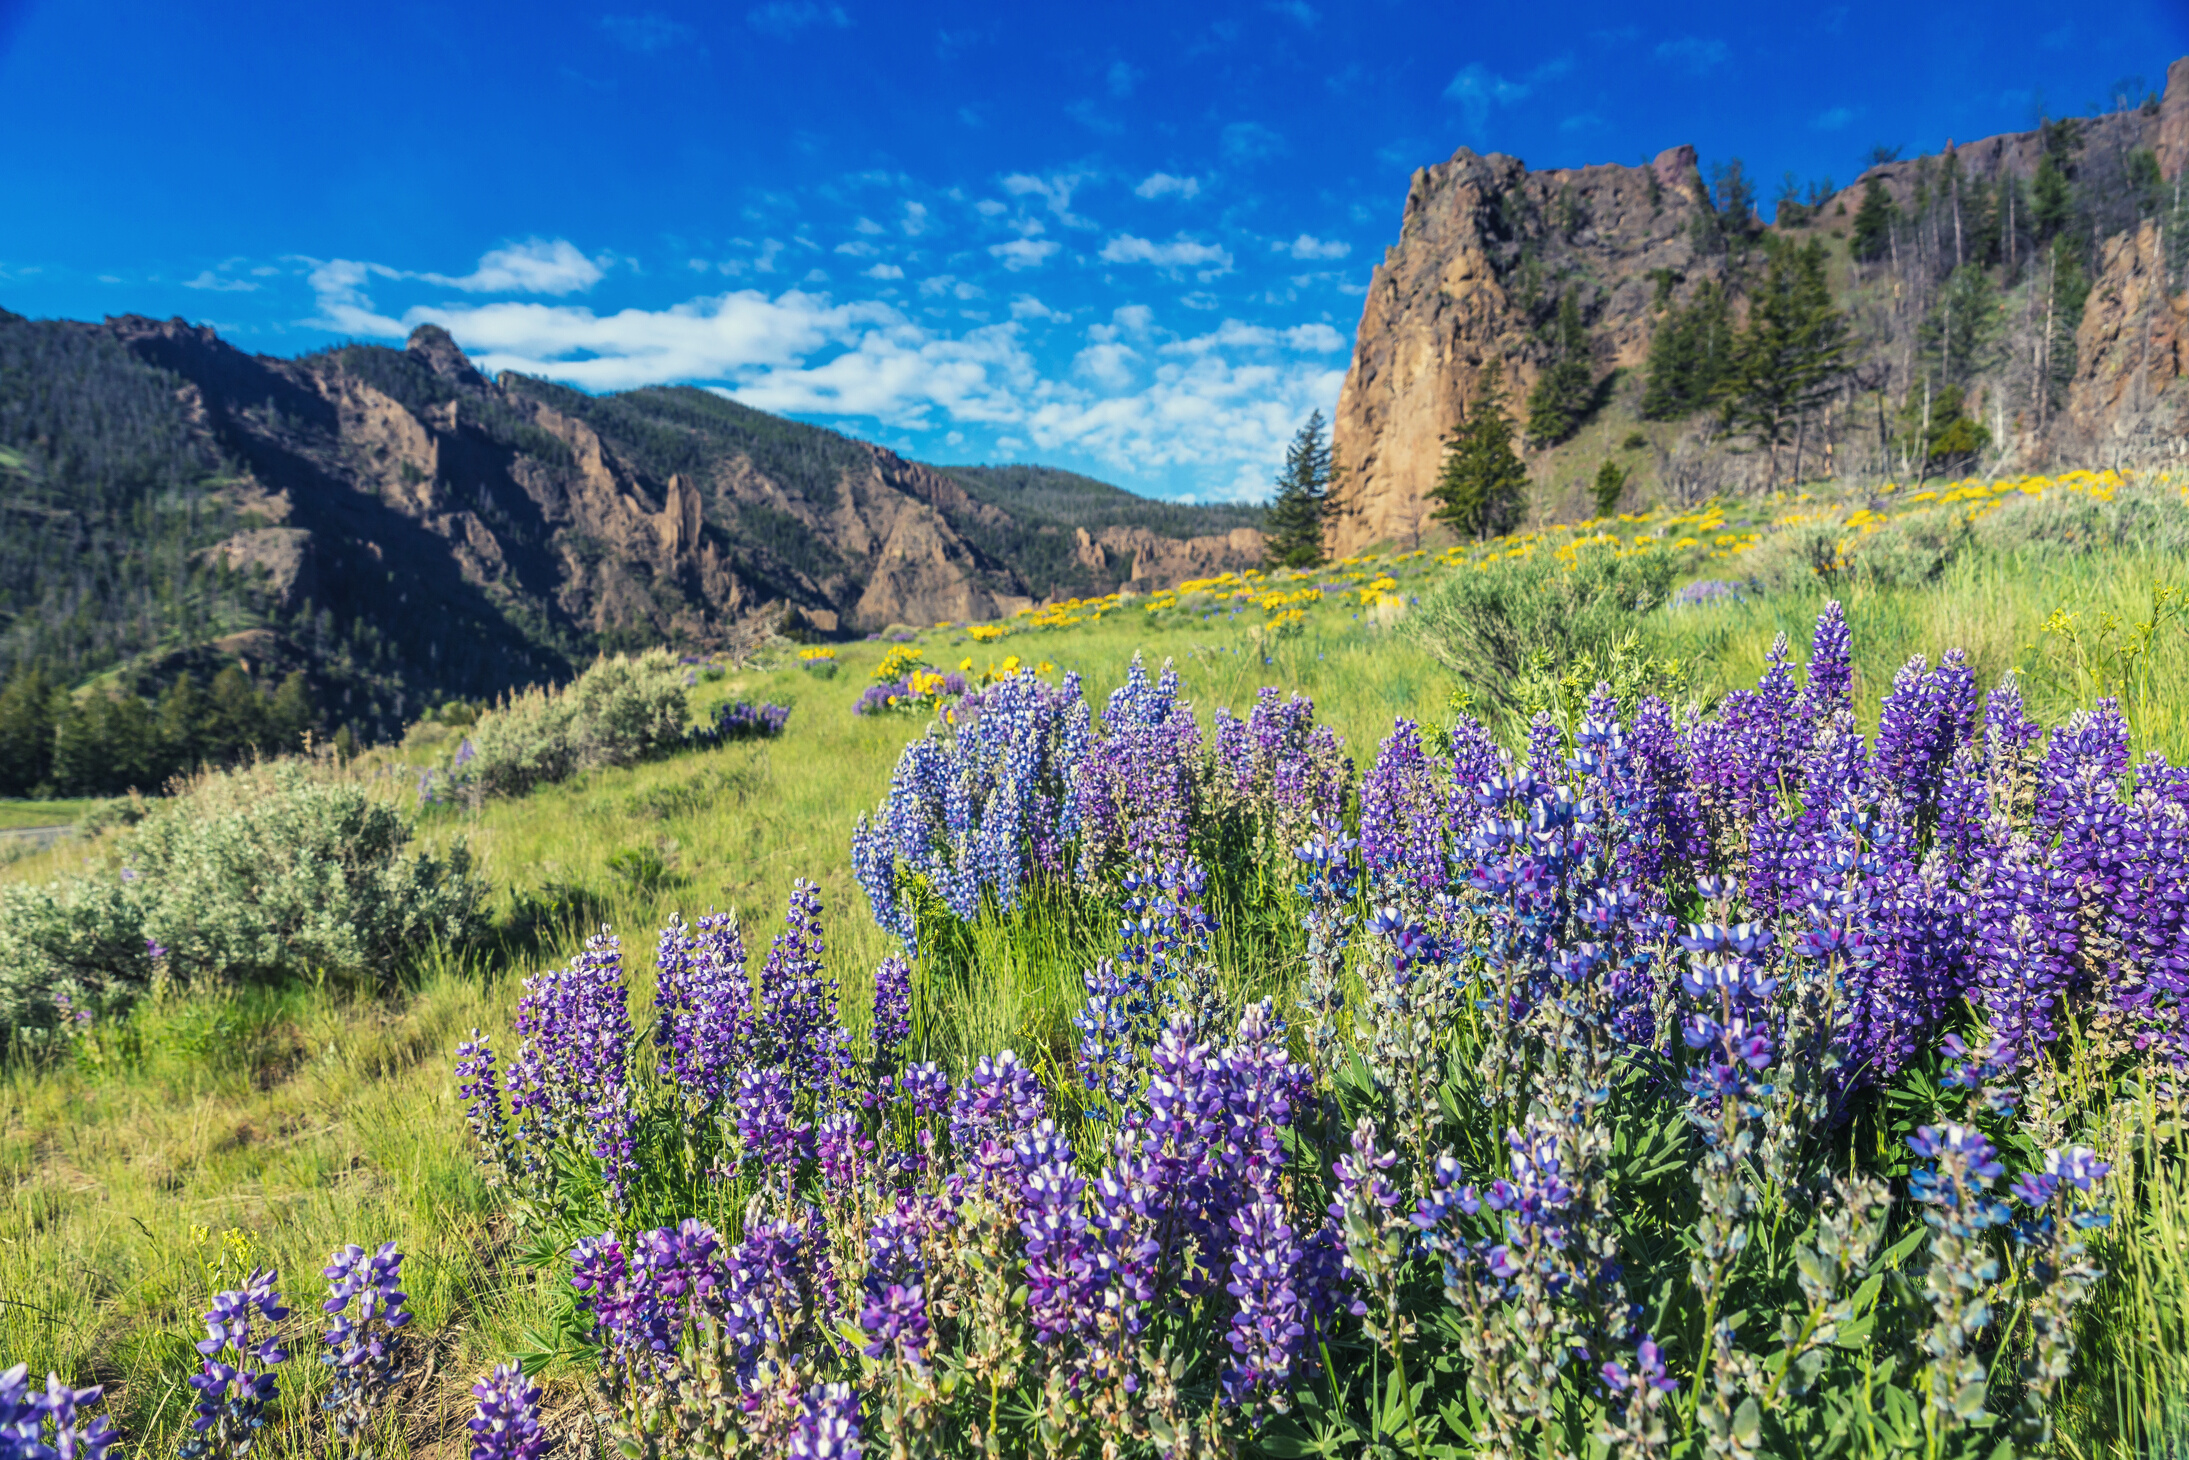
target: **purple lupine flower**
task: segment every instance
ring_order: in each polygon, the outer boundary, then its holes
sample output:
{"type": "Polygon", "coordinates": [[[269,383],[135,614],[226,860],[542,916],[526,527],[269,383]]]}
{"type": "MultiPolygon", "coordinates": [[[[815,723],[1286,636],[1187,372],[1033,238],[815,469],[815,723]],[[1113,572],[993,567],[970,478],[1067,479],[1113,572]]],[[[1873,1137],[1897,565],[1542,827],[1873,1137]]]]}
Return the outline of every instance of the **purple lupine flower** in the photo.
{"type": "Polygon", "coordinates": [[[473,1386],[471,1392],[476,1402],[473,1416],[467,1423],[473,1437],[469,1460],[540,1460],[548,1442],[539,1420],[540,1389],[528,1382],[519,1366],[514,1362],[498,1365],[490,1376],[473,1386]]]}
{"type": "Polygon", "coordinates": [[[2052,1041],[2058,1035],[2057,1015],[2073,987],[2078,936],[2076,887],[2060,862],[2058,847],[2024,847],[2013,848],[1996,863],[1971,912],[1973,981],[1997,1033],[2026,1054],[2052,1041]]]}
{"type": "Polygon", "coordinates": [[[1282,849],[1300,844],[1317,818],[1341,814],[1352,768],[1331,728],[1314,724],[1314,703],[1300,694],[1281,701],[1277,689],[1265,686],[1257,692],[1256,703],[1244,722],[1221,710],[1216,717],[1212,767],[1219,790],[1254,820],[1259,836],[1282,849]]]}
{"type": "Polygon", "coordinates": [[[718,706],[712,723],[691,732],[686,739],[696,747],[712,747],[747,739],[776,737],[782,733],[790,712],[788,707],[772,704],[754,704],[740,700],[718,706]]]}
{"type": "Polygon", "coordinates": [[[1038,1343],[1057,1345],[1089,1325],[1093,1317],[1095,1281],[1088,1222],[1081,1196],[1088,1183],[1075,1172],[1071,1144],[1046,1120],[1017,1143],[1014,1154],[1020,1171],[1021,1230],[1026,1246],[1025,1278],[1028,1288],[1028,1316],[1038,1343]]]}
{"type": "Polygon", "coordinates": [[[1680,1385],[1668,1374],[1661,1349],[1653,1337],[1644,1336],[1637,1347],[1632,1369],[1615,1361],[1608,1361],[1601,1366],[1600,1374],[1607,1388],[1616,1391],[1647,1389],[1662,1393],[1677,1391],[1680,1385]]]}
{"type": "Polygon", "coordinates": [[[733,1072],[758,1057],[751,985],[746,972],[747,955],[735,916],[707,914],[689,925],[675,913],[658,937],[655,1041],[661,1053],[659,1073],[671,1079],[704,1108],[718,1108],[727,1097],[733,1072]]]}
{"type": "Polygon", "coordinates": [[[822,912],[819,888],[801,878],[793,884],[783,932],[775,937],[758,978],[759,1009],[753,1044],[756,1057],[778,1067],[800,1089],[828,1102],[849,1092],[854,1082],[850,1040],[838,1013],[838,985],[825,975],[822,912]]]}
{"type": "Polygon", "coordinates": [[[78,1410],[100,1400],[103,1390],[99,1385],[79,1390],[64,1384],[51,1372],[42,1388],[31,1385],[26,1364],[0,1371],[0,1456],[18,1460],[101,1460],[119,1438],[106,1415],[86,1419],[78,1410]]]}
{"type": "Polygon", "coordinates": [[[495,1065],[496,1057],[488,1038],[475,1028],[470,1041],[458,1045],[454,1072],[458,1081],[457,1094],[465,1103],[466,1122],[479,1148],[491,1182],[498,1185],[513,1179],[517,1170],[517,1158],[510,1136],[495,1065]]]}
{"type": "Polygon", "coordinates": [[[1896,674],[1892,690],[1886,695],[1874,754],[1882,781],[1897,792],[1911,821],[1927,827],[1934,815],[1954,753],[1972,742],[1976,709],[1976,682],[1961,650],[1951,650],[1933,671],[1921,654],[1913,658],[1896,674]]]}
{"type": "Polygon", "coordinates": [[[754,1163],[764,1171],[780,1172],[786,1184],[802,1161],[813,1155],[813,1132],[810,1125],[800,1122],[794,1113],[795,1083],[783,1070],[770,1068],[742,1071],[738,1077],[733,1120],[743,1161],[754,1163]]]}
{"type": "Polygon", "coordinates": [[[192,1454],[242,1455],[264,1421],[265,1408],[277,1399],[279,1380],[272,1370],[288,1359],[274,1330],[253,1341],[253,1325],[261,1319],[270,1330],[289,1314],[276,1289],[277,1275],[264,1268],[252,1270],[243,1288],[217,1293],[204,1317],[208,1336],[195,1345],[204,1359],[200,1372],[186,1381],[198,1394],[190,1427],[203,1447],[192,1454]]]}
{"type": "Polygon", "coordinates": [[[1817,619],[1800,704],[1801,717],[1813,725],[1828,724],[1838,713],[1852,713],[1852,636],[1841,604],[1836,600],[1828,601],[1817,619]]]}
{"type": "Polygon", "coordinates": [[[1450,774],[1423,750],[1416,722],[1401,718],[1385,741],[1361,786],[1360,853],[1373,888],[1391,900],[1418,902],[1445,888],[1448,880],[1446,840],[1449,833],[1449,803],[1442,788],[1450,782],[1450,774]]]}
{"type": "Polygon", "coordinates": [[[1046,1112],[1046,1099],[1038,1077],[1008,1048],[993,1057],[981,1056],[970,1079],[957,1095],[950,1117],[950,1136],[962,1151],[975,1149],[984,1139],[1006,1144],[1019,1133],[1032,1129],[1046,1112]]]}
{"type": "Polygon", "coordinates": [[[1957,1123],[1922,1127],[1906,1143],[1917,1157],[1936,1164],[1916,1169],[1909,1177],[1909,1195],[1929,1208],[1925,1219],[1955,1235],[1967,1235],[2007,1221],[2006,1208],[1987,1195],[1992,1182],[2005,1173],[1993,1147],[1980,1131],[1957,1123]]]}
{"type": "Polygon", "coordinates": [[[322,1272],[331,1286],[322,1310],[330,1316],[323,1361],[335,1369],[334,1381],[322,1408],[331,1415],[335,1434],[346,1439],[365,1432],[376,1407],[402,1372],[401,1331],[414,1316],[403,1308],[409,1296],[399,1287],[403,1256],[391,1239],[370,1255],[354,1243],[335,1252],[322,1272]]]}
{"type": "Polygon", "coordinates": [[[2033,1208],[2048,1208],[2062,1191],[2090,1193],[2111,1170],[2110,1164],[2097,1159],[2095,1151],[2082,1147],[2047,1150],[2043,1170],[2022,1174],[2010,1188],[2014,1195],[2033,1208]]]}
{"type": "Polygon", "coordinates": [[[1266,1395],[1280,1412],[1289,1408],[1288,1390],[1294,1363],[1308,1332],[1308,1313],[1298,1283],[1302,1252],[1281,1199],[1266,1189],[1230,1217],[1230,1227],[1236,1237],[1226,1290],[1237,1302],[1228,1341],[1235,1357],[1222,1374],[1225,1402],[1236,1405],[1266,1395]]]}
{"type": "Polygon", "coordinates": [[[823,1383],[810,1386],[802,1400],[799,1416],[788,1443],[789,1460],[859,1460],[863,1453],[858,1396],[849,1384],[823,1383]]]}
{"type": "Polygon", "coordinates": [[[903,957],[889,956],[878,965],[874,981],[872,1036],[877,1071],[888,1071],[897,1067],[905,1044],[911,1033],[912,997],[912,966],[903,957]]]}
{"type": "Polygon", "coordinates": [[[550,1165],[550,1147],[559,1144],[592,1150],[603,1162],[611,1201],[620,1203],[624,1183],[631,1174],[632,1113],[628,1102],[629,1058],[633,1038],[618,940],[604,931],[591,937],[567,967],[527,977],[514,1020],[520,1048],[509,1069],[509,1094],[517,1137],[525,1145],[528,1168],[550,1165]]]}
{"type": "Polygon", "coordinates": [[[1079,874],[1084,881],[1106,882],[1132,859],[1170,860],[1184,856],[1197,804],[1196,768],[1200,758],[1200,733],[1190,706],[1179,700],[1176,668],[1167,662],[1159,678],[1151,684],[1143,660],[1135,654],[1124,685],[1112,693],[1102,716],[1102,733],[1093,739],[1072,780],[1080,834],[1079,874]]]}

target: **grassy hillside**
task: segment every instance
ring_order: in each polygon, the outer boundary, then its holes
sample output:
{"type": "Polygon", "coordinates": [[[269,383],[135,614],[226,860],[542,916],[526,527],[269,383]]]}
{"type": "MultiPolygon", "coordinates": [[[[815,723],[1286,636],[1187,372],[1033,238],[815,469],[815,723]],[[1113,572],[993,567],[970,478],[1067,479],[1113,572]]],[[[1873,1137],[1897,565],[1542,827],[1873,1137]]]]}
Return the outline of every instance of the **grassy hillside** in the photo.
{"type": "MultiPolygon", "coordinates": [[[[1093,598],[979,630],[927,630],[911,644],[843,644],[824,678],[786,650],[693,688],[697,715],[733,698],[789,705],[786,735],[585,774],[516,799],[417,811],[423,837],[468,841],[494,891],[495,939],[462,957],[418,949],[385,997],[330,986],[169,993],[58,1059],[8,1066],[0,1097],[0,1360],[107,1384],[110,1410],[131,1437],[176,1434],[204,1295],[260,1262],[279,1267],[298,1309],[330,1248],[397,1239],[430,1365],[382,1454],[438,1452],[460,1431],[470,1379],[507,1354],[551,1348],[569,1296],[474,1161],[449,1052],[478,1027],[506,1051],[519,978],[571,954],[584,932],[606,923],[622,935],[641,1037],[652,1020],[652,932],[674,912],[736,911],[756,957],[776,929],[793,879],[816,881],[827,910],[825,972],[838,982],[853,1035],[865,1038],[874,968],[893,945],[868,915],[850,860],[852,823],[883,796],[904,743],[927,725],[926,713],[854,716],[852,705],[889,656],[975,673],[1012,655],[1053,682],[1075,670],[1098,705],[1135,657],[1173,662],[1204,726],[1218,706],[1244,714],[1263,684],[1305,693],[1364,770],[1396,718],[1448,724],[1455,689],[1486,705],[1492,689],[1419,628],[1455,574],[1495,574],[1536,557],[1670,554],[1680,583],[1727,584],[1626,613],[1621,663],[1647,662],[1701,704],[1755,683],[1777,634],[1793,639],[1797,664],[1825,598],[1843,601],[1854,636],[1855,713],[1872,732],[1894,673],[1910,654],[1964,646],[1984,686],[2019,670],[2037,719],[2050,723],[2100,692],[2124,691],[2137,748],[2189,759],[2189,643],[2162,590],[2189,585],[2189,526],[2174,483],[2091,479],[1964,488],[1885,504],[1786,501],[1627,518],[1450,551],[1345,563],[1295,578],[1227,577],[1148,598],[1093,598]]],[[[935,1010],[930,1047],[959,1067],[1001,1044],[1069,1068],[1082,990],[1076,966],[998,937],[977,945],[969,981],[935,1010]]],[[[2097,1353],[2142,1354],[2112,1377],[2131,1385],[2180,1357],[2141,1349],[2148,1324],[2180,1340],[2189,1290],[2188,1192],[2179,1163],[2145,1172],[2155,1216],[2084,1339],[2097,1353]]],[[[322,773],[412,810],[420,768],[445,762],[457,737],[438,729],[322,773]]],[[[303,1453],[323,1370],[297,1361],[266,1454],[303,1453]]],[[[70,874],[100,862],[102,843],[68,845],[0,869],[13,882],[70,874]]],[[[541,1369],[558,1423],[573,1421],[583,1401],[578,1371],[558,1358],[541,1369]]],[[[2119,1453],[2079,1410],[2062,1418],[2081,1453],[2119,1453]]],[[[1523,670],[1554,706],[1571,659],[1523,670]]],[[[1518,721],[1492,722],[1516,745],[1518,721]]]]}

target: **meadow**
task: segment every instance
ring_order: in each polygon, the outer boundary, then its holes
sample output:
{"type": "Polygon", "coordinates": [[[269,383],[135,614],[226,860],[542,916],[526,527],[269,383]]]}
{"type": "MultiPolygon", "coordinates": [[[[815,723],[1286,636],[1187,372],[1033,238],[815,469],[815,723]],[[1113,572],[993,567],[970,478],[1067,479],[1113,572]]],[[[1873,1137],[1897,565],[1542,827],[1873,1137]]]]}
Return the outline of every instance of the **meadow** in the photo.
{"type": "MultiPolygon", "coordinates": [[[[1553,528],[1488,543],[1344,562],[1307,575],[1244,575],[1045,609],[995,625],[935,626],[821,649],[782,644],[747,665],[694,665],[688,707],[699,720],[738,700],[788,706],[784,733],[580,772],[513,796],[420,798],[421,774],[446,771],[465,736],[444,726],[312,774],[398,809],[434,847],[463,840],[489,893],[487,932],[463,948],[416,947],[376,975],[160,988],[77,1039],[11,1058],[0,1135],[0,1360],[97,1384],[131,1454],[171,1447],[187,1421],[205,1303],[259,1265],[278,1270],[291,1306],[311,1317],[328,1253],[349,1242],[399,1245],[411,1310],[409,1388],[380,1416],[382,1453],[440,1451],[467,1442],[474,1381],[511,1355],[530,1355],[550,1431],[573,1433],[604,1404],[564,1252],[585,1221],[610,1221],[635,1242],[643,1202],[618,1211],[592,1171],[545,1184],[489,1179],[451,1060],[481,1030],[508,1061],[523,979],[562,964],[599,925],[617,930],[639,1038],[657,1029],[654,933],[676,914],[735,913],[756,966],[796,878],[816,885],[827,936],[806,977],[833,982],[849,1047],[876,1053],[875,976],[901,944],[874,919],[853,851],[855,826],[884,803],[907,742],[954,713],[953,672],[972,687],[1077,676],[1097,710],[1133,668],[1169,665],[1211,743],[1219,708],[1246,717],[1263,685],[1305,697],[1362,774],[1402,718],[1435,733],[1470,711],[1518,758],[1540,714],[1579,748],[1596,680],[1707,714],[1766,676],[1780,634],[1801,666],[1826,603],[1841,603],[1852,645],[1845,700],[1862,733],[1876,737],[1901,666],[1958,647],[1983,691],[2012,678],[2040,726],[2117,696],[2133,756],[2189,757],[2189,647],[2175,590],[2189,585],[2189,513],[2172,481],[2080,476],[2055,482],[1975,483],[1872,500],[1747,502],[1553,528]]],[[[2118,1032],[2066,1028],[2021,1100],[2052,1135],[2087,1141],[2114,1167],[2073,1369],[2051,1382],[2052,1433],[1983,1429],[1983,1443],[2078,1454],[2158,1454],[2189,1432],[2178,1398],[2189,1386],[2189,1184],[2168,1070],[2127,1050],[2118,1032]]],[[[959,1083],[1002,1047],[1029,1062],[1089,1169],[1139,1091],[1106,1116],[1075,1070],[1092,962],[1127,953],[1115,866],[1010,908],[989,897],[969,920],[921,904],[910,1041],[959,1083]]],[[[1472,1448],[1557,1452],[1632,1384],[1542,1403],[1533,1421],[1486,1412],[1450,1356],[1498,1340],[1494,1323],[1455,1333],[1427,1251],[1407,1248],[1380,1289],[1361,1256],[1366,1329],[1327,1326],[1328,1343],[1378,1376],[1367,1397],[1329,1385],[1267,1424],[1183,1438],[1137,1399],[1104,1413],[1149,1446],[1296,1453],[1455,1453],[1472,1448]]],[[[1359,1064],[1316,1062],[1313,913],[1290,849],[1233,845],[1207,899],[1222,912],[1198,954],[1228,1015],[1265,996],[1293,1026],[1290,1048],[1336,1107],[1404,1123],[1397,1085],[1445,1107],[1474,1174],[1496,1174],[1500,1137],[1463,1114],[1477,1076],[1376,1045],[1377,972],[1406,921],[1384,928],[1364,886],[1336,978],[1351,981],[1359,1064]]],[[[1794,1443],[1866,1453],[1974,1453],[1932,1406],[1823,1439],[1728,1406],[1724,1433],[1695,1428],[1714,1401],[1689,1349],[1670,1437],[1647,1438],[1655,1402],[1616,1409],[1630,1448],[1777,1453],[1794,1443]]],[[[954,1429],[964,1396],[906,1394],[907,1351],[885,1347],[865,1368],[898,1376],[865,1402],[869,1454],[908,1434],[935,1454],[1037,1441],[1067,1451],[1087,1433],[1035,1412],[954,1429]]],[[[1948,1109],[1951,1059],[1929,1046],[1903,1079],[1814,1144],[1896,1183],[1895,1222],[1913,1224],[1904,1141],[1921,1111],[1948,1109]]],[[[300,1325],[260,1453],[319,1453],[317,1407],[331,1376],[300,1325]]],[[[737,1179],[688,1210],[734,1239],[772,1189],[723,1135],[737,1179]]],[[[108,870],[114,830],[8,864],[11,883],[108,870]]],[[[1970,1349],[1995,1367],[1978,1389],[2006,1396],[2044,1314],[2042,1292],[2013,1310],[2027,1328],[1970,1349]]],[[[1357,1180],[1332,1187],[1328,1163],[1298,1188],[1337,1200],[1363,1253],[1389,1236],[1357,1180]]],[[[1424,1145],[1407,1151],[1408,1196],[1443,1195],[1424,1145]]],[[[1361,1158],[1343,1131],[1303,1129],[1293,1149],[1361,1158]]],[[[1902,1317],[1919,1334],[1924,1291],[1894,1277],[1902,1317]]],[[[1491,1029],[1463,1003],[1446,1012],[1469,1041],[1491,1029]]],[[[1213,1367],[1181,1381],[1213,1413],[1213,1367]]],[[[1980,1019],[1946,1010],[1932,1021],[1976,1039],[1980,1019]]],[[[1364,788],[1351,788],[1342,812],[1361,837],[1364,788]]],[[[1667,1319],[1680,1300],[1636,1292],[1667,1319]]],[[[673,1082],[632,1076],[650,1100],[673,1082]]],[[[1166,883],[1158,907],[1194,904],[1166,883]]]]}

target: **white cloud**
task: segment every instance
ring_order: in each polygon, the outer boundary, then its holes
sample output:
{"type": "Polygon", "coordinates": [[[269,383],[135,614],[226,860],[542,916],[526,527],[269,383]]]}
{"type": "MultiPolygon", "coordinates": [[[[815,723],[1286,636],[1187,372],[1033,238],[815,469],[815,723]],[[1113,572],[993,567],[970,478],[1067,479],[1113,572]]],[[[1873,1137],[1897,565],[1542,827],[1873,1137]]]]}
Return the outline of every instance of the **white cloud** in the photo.
{"type": "Polygon", "coordinates": [[[260,285],[246,280],[226,279],[218,277],[209,269],[194,278],[183,282],[184,287],[200,290],[223,292],[252,292],[260,289],[260,285]]]}
{"type": "Polygon", "coordinates": [[[1841,131],[1857,118],[1859,111],[1845,106],[1836,106],[1818,113],[1811,119],[1810,126],[1819,131],[1841,131]]]}
{"type": "Polygon", "coordinates": [[[879,252],[878,248],[873,244],[862,239],[848,241],[835,245],[834,253],[855,257],[872,257],[879,252]]]}
{"type": "Polygon", "coordinates": [[[1040,197],[1051,213],[1068,228],[1091,228],[1096,226],[1092,220],[1072,213],[1070,207],[1072,193],[1087,179],[1077,174],[1055,174],[1045,177],[1023,174],[1011,174],[1002,180],[1004,190],[1016,197],[1040,197]]]}
{"type": "Polygon", "coordinates": [[[1193,199],[1200,191],[1200,184],[1197,178],[1189,175],[1183,177],[1160,172],[1149,175],[1132,190],[1136,195],[1144,199],[1154,199],[1174,195],[1184,199],[1193,199]]]}
{"type": "Polygon", "coordinates": [[[1133,379],[1132,364],[1140,359],[1139,353],[1124,344],[1104,342],[1092,345],[1080,351],[1074,358],[1074,368],[1104,385],[1116,389],[1129,385],[1133,379]]]}
{"type": "Polygon", "coordinates": [[[886,263],[878,263],[863,271],[865,277],[880,280],[901,280],[904,276],[904,271],[900,266],[886,263]]]}
{"type": "Polygon", "coordinates": [[[786,39],[807,28],[822,25],[838,28],[849,27],[850,19],[841,7],[832,5],[824,7],[809,0],[770,0],[745,12],[747,23],[753,28],[767,34],[786,39]]]}
{"type": "Polygon", "coordinates": [[[1133,93],[1139,80],[1144,79],[1145,73],[1121,59],[1112,63],[1107,72],[1107,83],[1111,96],[1120,99],[1129,98],[1133,93]]]}
{"type": "Polygon", "coordinates": [[[1005,268],[1014,272],[1037,267],[1062,246],[1053,241],[1038,241],[1026,238],[1020,238],[1009,242],[990,246],[988,252],[1002,261],[1005,268]]]}
{"type": "Polygon", "coordinates": [[[654,11],[637,15],[609,15],[601,17],[598,25],[617,43],[637,53],[650,54],[693,40],[696,33],[689,27],[654,11]]]}
{"type": "Polygon", "coordinates": [[[1282,136],[1273,130],[1256,122],[1247,121],[1230,124],[1223,128],[1220,143],[1224,157],[1234,162],[1245,163],[1263,160],[1283,153],[1286,145],[1282,136]]]}
{"type": "Polygon", "coordinates": [[[545,240],[533,238],[482,254],[474,273],[459,278],[426,272],[410,276],[467,292],[548,294],[557,296],[585,291],[604,277],[604,268],[565,239],[545,240]]]}
{"type": "Polygon", "coordinates": [[[1470,133],[1479,139],[1493,106],[1509,106],[1527,99],[1540,84],[1562,77],[1571,71],[1573,63],[1571,56],[1560,55],[1538,65],[1517,81],[1492,71],[1478,62],[1468,64],[1456,74],[1443,93],[1446,99],[1457,102],[1464,113],[1470,133]]]}
{"type": "Polygon", "coordinates": [[[908,236],[918,237],[930,227],[930,214],[925,205],[915,201],[907,201],[904,205],[904,216],[900,223],[901,230],[908,236]]]}
{"type": "Polygon", "coordinates": [[[1010,306],[1011,317],[1016,320],[1033,319],[1068,323],[1070,316],[1052,309],[1030,294],[1021,294],[1013,297],[1010,306]]]}
{"type": "Polygon", "coordinates": [[[1346,257],[1350,251],[1350,243],[1340,240],[1321,240],[1303,232],[1288,244],[1280,240],[1273,246],[1280,252],[1288,253],[1291,258],[1298,260],[1335,259],[1346,257]]]}
{"type": "Polygon", "coordinates": [[[975,203],[976,211],[986,218],[995,218],[1009,211],[1009,206],[1001,201],[993,199],[982,199],[975,203]]]}
{"type": "Polygon", "coordinates": [[[1312,353],[1324,353],[1344,347],[1345,341],[1331,325],[1312,323],[1281,329],[1248,324],[1237,320],[1226,320],[1213,333],[1168,343],[1162,347],[1162,353],[1177,355],[1200,355],[1223,349],[1270,349],[1283,348],[1312,353]]]}
{"type": "Polygon", "coordinates": [[[1119,329],[1136,336],[1145,334],[1152,328],[1153,312],[1150,307],[1142,304],[1132,304],[1119,307],[1113,311],[1112,319],[1119,329]]]}
{"type": "Polygon", "coordinates": [[[1168,269],[1195,268],[1204,280],[1229,271],[1234,263],[1233,256],[1220,245],[1204,243],[1180,235],[1165,244],[1128,234],[1120,234],[1110,239],[1100,252],[1101,259],[1114,263],[1146,263],[1168,269]]]}
{"type": "Polygon", "coordinates": [[[1603,125],[1602,118],[1593,112],[1582,112],[1567,116],[1560,121],[1559,126],[1561,133],[1570,135],[1598,128],[1603,125]]]}
{"type": "Polygon", "coordinates": [[[860,234],[870,236],[879,235],[885,232],[884,228],[871,219],[861,215],[853,224],[853,230],[860,234]]]}
{"type": "Polygon", "coordinates": [[[1700,76],[1725,62],[1729,54],[1728,44],[1720,39],[1688,36],[1662,42],[1655,47],[1656,59],[1681,66],[1693,73],[1700,76]]]}

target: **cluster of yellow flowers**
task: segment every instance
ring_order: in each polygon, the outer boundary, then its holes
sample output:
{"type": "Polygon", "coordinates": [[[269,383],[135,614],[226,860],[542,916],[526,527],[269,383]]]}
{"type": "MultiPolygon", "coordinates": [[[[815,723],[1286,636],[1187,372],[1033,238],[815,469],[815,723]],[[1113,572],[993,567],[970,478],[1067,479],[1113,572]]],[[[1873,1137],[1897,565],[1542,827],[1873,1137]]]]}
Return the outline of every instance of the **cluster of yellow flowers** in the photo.
{"type": "Polygon", "coordinates": [[[833,660],[836,656],[837,650],[832,646],[809,646],[800,650],[799,657],[801,661],[833,660]]]}
{"type": "Polygon", "coordinates": [[[907,678],[914,670],[924,666],[924,657],[918,647],[908,644],[893,647],[879,663],[873,673],[873,679],[878,683],[887,683],[907,678]]]}

